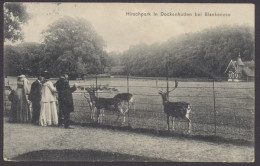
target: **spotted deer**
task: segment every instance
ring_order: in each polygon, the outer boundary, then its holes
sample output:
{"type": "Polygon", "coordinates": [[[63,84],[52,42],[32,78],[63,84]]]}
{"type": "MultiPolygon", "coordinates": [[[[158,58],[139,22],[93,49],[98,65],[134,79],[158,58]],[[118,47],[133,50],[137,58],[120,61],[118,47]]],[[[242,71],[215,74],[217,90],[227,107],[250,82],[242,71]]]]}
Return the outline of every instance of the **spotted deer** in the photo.
{"type": "Polygon", "coordinates": [[[178,83],[176,79],[175,81],[175,87],[167,92],[168,91],[164,92],[161,90],[159,90],[157,86],[157,82],[156,85],[157,89],[158,89],[158,93],[161,95],[162,99],[163,109],[167,116],[167,119],[168,131],[170,130],[169,125],[169,120],[171,116],[172,118],[172,128],[174,131],[175,125],[175,118],[181,118],[187,120],[188,126],[188,133],[192,132],[191,131],[191,121],[189,117],[189,115],[191,111],[191,104],[186,102],[170,102],[169,99],[169,93],[173,91],[178,87],[178,83]]]}
{"type": "Polygon", "coordinates": [[[94,120],[96,116],[98,123],[102,123],[105,110],[115,111],[118,115],[117,119],[114,121],[116,121],[119,119],[120,115],[123,115],[123,122],[124,124],[126,120],[125,116],[129,109],[129,105],[133,105],[133,95],[129,93],[120,93],[116,95],[112,98],[106,98],[96,97],[95,92],[95,88],[93,87],[88,87],[90,88],[85,88],[87,91],[89,95],[90,99],[87,98],[85,93],[84,97],[85,96],[86,97],[91,109],[93,113],[93,114],[90,115],[92,116],[94,120]]]}

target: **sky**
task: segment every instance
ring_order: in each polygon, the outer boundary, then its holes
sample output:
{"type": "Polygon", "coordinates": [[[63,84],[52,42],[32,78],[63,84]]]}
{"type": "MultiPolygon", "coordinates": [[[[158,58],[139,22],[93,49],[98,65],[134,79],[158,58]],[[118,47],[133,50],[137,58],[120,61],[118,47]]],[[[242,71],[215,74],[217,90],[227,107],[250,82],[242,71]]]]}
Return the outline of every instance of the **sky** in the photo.
{"type": "Polygon", "coordinates": [[[53,22],[61,17],[68,16],[75,18],[84,18],[90,22],[100,36],[102,36],[106,43],[105,51],[112,51],[121,52],[128,49],[130,45],[135,45],[140,43],[144,43],[148,44],[165,42],[172,37],[191,32],[197,32],[206,28],[224,25],[243,25],[245,24],[254,27],[254,11],[255,9],[253,4],[187,4],[165,3],[60,3],[58,6],[57,3],[42,3],[34,2],[32,3],[23,3],[26,5],[28,13],[32,16],[28,23],[23,26],[23,30],[25,37],[24,42],[43,42],[41,32],[49,26],[53,22]],[[162,12],[165,13],[177,14],[190,13],[192,16],[171,16],[161,15],[162,12]],[[227,16],[206,16],[205,12],[215,13],[229,15],[227,16]],[[127,15],[128,12],[135,13],[150,13],[151,15],[144,16],[136,15],[127,15]],[[195,16],[195,12],[201,14],[201,16],[195,16]],[[159,15],[154,15],[155,12],[159,15]]]}

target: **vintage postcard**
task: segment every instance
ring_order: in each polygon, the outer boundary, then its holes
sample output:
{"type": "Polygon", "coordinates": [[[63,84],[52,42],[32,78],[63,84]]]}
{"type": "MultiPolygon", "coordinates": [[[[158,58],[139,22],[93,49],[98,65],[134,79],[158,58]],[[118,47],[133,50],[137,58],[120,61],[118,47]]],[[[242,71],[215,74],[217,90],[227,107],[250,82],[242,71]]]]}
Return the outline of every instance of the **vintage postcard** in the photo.
{"type": "Polygon", "coordinates": [[[4,80],[5,84],[4,99],[3,155],[5,162],[22,161],[57,161],[110,162],[126,161],[133,162],[223,162],[250,163],[255,161],[255,50],[255,4],[207,3],[75,3],[4,2],[4,80]]]}

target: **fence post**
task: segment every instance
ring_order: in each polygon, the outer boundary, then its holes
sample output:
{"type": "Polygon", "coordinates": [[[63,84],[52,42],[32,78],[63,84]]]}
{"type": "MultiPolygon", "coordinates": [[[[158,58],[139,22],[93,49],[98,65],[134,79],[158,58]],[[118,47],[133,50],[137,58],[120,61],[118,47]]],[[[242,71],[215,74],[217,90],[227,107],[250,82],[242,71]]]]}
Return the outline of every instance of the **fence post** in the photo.
{"type": "Polygon", "coordinates": [[[169,82],[168,69],[168,57],[170,56],[166,55],[166,74],[167,88],[167,97],[169,101],[169,82]]]}
{"type": "Polygon", "coordinates": [[[127,93],[129,93],[129,74],[127,74],[127,93]]]}
{"type": "MultiPolygon", "coordinates": [[[[129,93],[129,72],[127,75],[127,93],[129,93]]],[[[129,117],[130,117],[129,113],[130,115],[129,102],[130,101],[127,102],[128,106],[128,110],[129,108],[127,115],[128,113],[128,126],[130,126],[129,117]]]]}
{"type": "Polygon", "coordinates": [[[214,111],[214,132],[216,136],[216,115],[215,102],[215,87],[214,82],[215,82],[213,77],[213,97],[214,109],[213,107],[214,111]]]}
{"type": "Polygon", "coordinates": [[[97,73],[96,75],[96,95],[98,98],[98,93],[97,80],[97,73]]]}

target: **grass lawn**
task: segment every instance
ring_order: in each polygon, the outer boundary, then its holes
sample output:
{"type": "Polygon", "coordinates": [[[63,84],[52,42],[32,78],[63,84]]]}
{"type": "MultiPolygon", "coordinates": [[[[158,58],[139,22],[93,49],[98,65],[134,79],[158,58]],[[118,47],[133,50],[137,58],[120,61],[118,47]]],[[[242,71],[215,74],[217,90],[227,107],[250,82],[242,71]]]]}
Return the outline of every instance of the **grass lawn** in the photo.
{"type": "MultiPolygon", "coordinates": [[[[216,135],[227,138],[242,139],[254,141],[254,113],[255,109],[254,102],[254,82],[215,82],[215,113],[214,110],[214,103],[212,82],[179,82],[179,87],[170,94],[170,101],[184,101],[192,104],[192,111],[190,117],[192,124],[192,134],[199,135],[215,135],[215,125],[216,127],[216,135]]],[[[129,84],[130,93],[134,94],[135,111],[131,110],[129,112],[129,124],[131,127],[138,128],[161,130],[167,130],[166,116],[162,109],[162,100],[158,93],[155,80],[135,79],[130,79],[129,84]]],[[[86,100],[83,95],[84,91],[78,90],[73,93],[75,112],[71,114],[71,118],[74,122],[83,123],[91,123],[94,121],[90,119],[90,110],[86,100]]],[[[116,87],[119,92],[105,93],[99,93],[99,97],[112,97],[118,93],[126,92],[126,79],[120,78],[103,78],[98,80],[98,84],[109,84],[110,87],[116,87]]],[[[106,111],[103,124],[108,125],[114,125],[121,126],[122,118],[121,116],[117,123],[113,123],[117,116],[114,112],[106,111]]],[[[175,132],[184,133],[187,129],[187,124],[180,118],[176,123],[176,128],[175,132]]],[[[86,81],[70,81],[71,86],[76,82],[81,86],[93,85],[95,82],[94,78],[86,81]]],[[[7,79],[14,89],[16,86],[16,78],[8,77],[7,79]]],[[[157,85],[160,87],[165,87],[165,81],[160,80],[157,85]]],[[[170,81],[170,87],[174,86],[174,81],[170,81]]],[[[35,79],[30,78],[31,84],[35,79]]],[[[52,80],[53,84],[56,80],[52,80]]]]}

